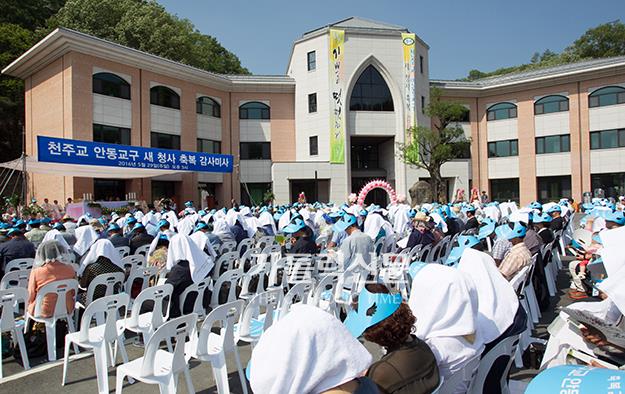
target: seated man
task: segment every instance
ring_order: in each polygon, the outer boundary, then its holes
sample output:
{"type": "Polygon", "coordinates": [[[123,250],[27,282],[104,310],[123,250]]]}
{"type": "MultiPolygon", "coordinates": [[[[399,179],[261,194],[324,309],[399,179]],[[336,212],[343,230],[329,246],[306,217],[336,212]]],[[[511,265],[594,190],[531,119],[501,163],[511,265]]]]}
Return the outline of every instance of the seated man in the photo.
{"type": "Polygon", "coordinates": [[[531,263],[531,255],[529,250],[523,241],[527,231],[527,227],[525,223],[518,221],[516,222],[512,222],[498,227],[496,231],[498,236],[509,240],[512,245],[512,247],[508,253],[504,258],[499,268],[500,271],[507,280],[511,280],[520,270],[531,263]]]}

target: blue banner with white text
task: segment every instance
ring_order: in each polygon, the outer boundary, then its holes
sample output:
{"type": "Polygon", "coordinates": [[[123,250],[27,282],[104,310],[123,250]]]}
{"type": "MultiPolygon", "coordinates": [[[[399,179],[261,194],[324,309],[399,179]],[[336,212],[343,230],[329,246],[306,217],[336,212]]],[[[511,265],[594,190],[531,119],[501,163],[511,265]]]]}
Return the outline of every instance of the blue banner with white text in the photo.
{"type": "Polygon", "coordinates": [[[42,136],[38,136],[38,162],[45,162],[102,166],[179,171],[231,173],[233,169],[233,156],[231,155],[152,148],[57,138],[42,136]]]}

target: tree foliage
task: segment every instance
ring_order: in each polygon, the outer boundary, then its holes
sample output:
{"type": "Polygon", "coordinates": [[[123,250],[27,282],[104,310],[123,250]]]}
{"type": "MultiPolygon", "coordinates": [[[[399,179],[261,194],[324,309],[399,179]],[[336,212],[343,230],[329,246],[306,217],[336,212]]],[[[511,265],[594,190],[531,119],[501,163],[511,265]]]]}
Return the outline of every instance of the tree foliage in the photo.
{"type": "Polygon", "coordinates": [[[457,158],[461,158],[470,146],[470,140],[465,137],[464,131],[458,123],[464,118],[468,109],[461,104],[441,100],[441,91],[437,88],[432,88],[430,94],[430,102],[425,109],[425,113],[431,118],[432,128],[421,126],[408,129],[410,140],[407,144],[399,145],[400,157],[404,163],[427,170],[432,181],[433,195],[439,202],[447,202],[447,193],[441,173],[441,168],[443,164],[457,158]]]}
{"type": "Polygon", "coordinates": [[[200,33],[188,19],[182,19],[167,12],[164,7],[151,0],[68,0],[55,16],[50,19],[48,26],[52,28],[60,26],[76,30],[110,41],[212,72],[232,74],[249,74],[248,70],[241,66],[239,59],[232,53],[225,49],[214,37],[200,33]]]}
{"type": "Polygon", "coordinates": [[[516,66],[505,67],[489,72],[485,72],[474,69],[469,71],[468,76],[462,80],[471,81],[488,77],[526,71],[576,62],[581,60],[620,56],[625,56],[625,25],[619,21],[609,22],[588,30],[561,53],[559,54],[548,49],[541,53],[537,52],[532,56],[529,63],[516,66]]]}

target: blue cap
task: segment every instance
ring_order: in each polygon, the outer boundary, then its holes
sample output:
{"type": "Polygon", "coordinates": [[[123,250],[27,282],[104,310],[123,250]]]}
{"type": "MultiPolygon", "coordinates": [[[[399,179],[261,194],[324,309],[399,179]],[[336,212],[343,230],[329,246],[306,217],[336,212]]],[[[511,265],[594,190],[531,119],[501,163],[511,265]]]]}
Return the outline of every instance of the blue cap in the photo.
{"type": "Polygon", "coordinates": [[[351,226],[355,225],[357,224],[357,220],[355,216],[349,214],[345,214],[341,219],[333,225],[334,232],[335,231],[339,231],[338,232],[344,231],[351,226]]]}
{"type": "Polygon", "coordinates": [[[133,227],[133,231],[139,229],[144,229],[145,227],[142,223],[138,223],[133,227]]]}
{"type": "Polygon", "coordinates": [[[605,216],[605,220],[608,221],[615,223],[621,226],[625,225],[625,217],[622,211],[614,211],[605,216]]]}
{"type": "Polygon", "coordinates": [[[538,214],[533,217],[533,223],[549,223],[553,220],[551,216],[547,213],[543,213],[539,215],[538,214]]]}
{"type": "Polygon", "coordinates": [[[0,223],[0,230],[5,230],[10,228],[11,226],[10,224],[6,223],[0,223]]]}
{"type": "Polygon", "coordinates": [[[195,231],[198,231],[204,229],[208,229],[208,225],[204,222],[200,221],[197,225],[196,224],[195,231]]]}
{"type": "Polygon", "coordinates": [[[549,214],[556,212],[561,213],[562,211],[562,209],[560,205],[555,205],[551,207],[547,210],[548,215],[549,214]]]}
{"type": "Polygon", "coordinates": [[[20,219],[15,222],[14,227],[17,227],[26,226],[26,222],[20,219]]]}
{"type": "Polygon", "coordinates": [[[497,227],[496,232],[497,237],[499,237],[510,240],[514,238],[522,237],[526,236],[527,228],[525,225],[520,222],[511,222],[497,227]]]}
{"type": "Polygon", "coordinates": [[[486,238],[492,234],[495,230],[497,224],[493,219],[489,218],[484,218],[480,224],[478,236],[478,239],[481,240],[486,238]]]}
{"type": "Polygon", "coordinates": [[[292,234],[297,232],[305,228],[307,226],[306,225],[302,219],[298,218],[294,220],[282,230],[284,233],[288,234],[292,234]]]}
{"type": "Polygon", "coordinates": [[[273,215],[273,219],[278,222],[284,213],[285,212],[277,212],[273,215]]]}
{"type": "Polygon", "coordinates": [[[107,229],[107,232],[115,231],[119,231],[120,229],[120,228],[117,224],[113,223],[112,224],[111,223],[107,229]]]}
{"type": "Polygon", "coordinates": [[[8,231],[7,235],[10,236],[16,233],[22,233],[22,230],[18,228],[14,227],[8,231]]]}
{"type": "Polygon", "coordinates": [[[459,235],[456,240],[449,254],[445,263],[447,265],[453,265],[457,263],[460,259],[465,249],[470,248],[480,243],[478,237],[474,235],[459,235]]]}
{"type": "Polygon", "coordinates": [[[52,222],[52,219],[48,217],[44,217],[41,221],[41,223],[46,224],[48,224],[52,222]]]}
{"type": "Polygon", "coordinates": [[[34,219],[30,219],[27,224],[30,226],[34,225],[38,225],[42,223],[38,220],[34,219]]]}
{"type": "Polygon", "coordinates": [[[402,297],[400,293],[393,294],[383,293],[371,293],[364,287],[358,297],[358,309],[349,312],[344,322],[345,326],[352,335],[357,338],[361,336],[366,329],[375,325],[381,322],[393,314],[399,308],[402,303],[402,297]]]}
{"type": "Polygon", "coordinates": [[[336,220],[341,218],[347,213],[342,209],[335,212],[332,212],[328,214],[329,217],[336,221],[336,220]]]}
{"type": "Polygon", "coordinates": [[[465,207],[464,206],[463,211],[467,213],[469,212],[473,213],[477,210],[476,209],[473,205],[469,205],[465,207]]]}
{"type": "Polygon", "coordinates": [[[197,212],[200,217],[202,217],[206,215],[207,214],[205,210],[201,210],[197,212]]]}
{"type": "Polygon", "coordinates": [[[185,204],[186,207],[191,207],[193,206],[193,202],[189,200],[190,201],[186,201],[185,204]]]}
{"type": "Polygon", "coordinates": [[[601,245],[603,244],[599,233],[592,235],[592,241],[601,245]]]}
{"type": "Polygon", "coordinates": [[[137,221],[137,219],[133,216],[131,216],[127,219],[126,219],[125,223],[128,225],[133,224],[131,223],[136,223],[137,221]]]}
{"type": "Polygon", "coordinates": [[[533,201],[535,202],[530,203],[529,208],[534,209],[542,210],[542,204],[537,201],[533,201]]]}
{"type": "Polygon", "coordinates": [[[54,224],[53,229],[60,230],[65,230],[65,226],[62,223],[58,222],[54,224]]]}
{"type": "Polygon", "coordinates": [[[412,209],[410,209],[407,213],[407,215],[409,219],[413,219],[416,215],[416,210],[412,209]]]}
{"type": "Polygon", "coordinates": [[[160,228],[164,226],[170,226],[170,223],[166,220],[165,219],[161,219],[157,224],[157,228],[160,228]]]}

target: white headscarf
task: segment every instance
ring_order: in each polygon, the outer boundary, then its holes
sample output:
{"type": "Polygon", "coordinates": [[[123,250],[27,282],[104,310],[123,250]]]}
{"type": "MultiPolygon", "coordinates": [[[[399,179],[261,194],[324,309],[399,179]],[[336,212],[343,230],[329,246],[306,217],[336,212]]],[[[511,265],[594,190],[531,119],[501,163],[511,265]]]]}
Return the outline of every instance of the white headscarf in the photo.
{"type": "Polygon", "coordinates": [[[213,234],[221,238],[224,237],[230,238],[234,238],[234,236],[225,220],[221,219],[213,221],[213,234]]]}
{"type": "Polygon", "coordinates": [[[274,219],[273,220],[273,215],[269,212],[267,211],[263,211],[259,216],[258,221],[258,225],[259,227],[263,227],[267,225],[270,225],[275,235],[276,233],[277,235],[277,231],[274,219]]]}
{"type": "Polygon", "coordinates": [[[193,242],[189,236],[182,234],[177,234],[171,238],[169,243],[166,269],[171,270],[173,266],[182,260],[188,261],[192,279],[194,283],[197,283],[204,279],[210,272],[214,265],[214,261],[193,242]]]}
{"type": "Polygon", "coordinates": [[[410,220],[408,216],[408,212],[410,211],[410,206],[406,204],[401,204],[390,208],[393,208],[393,211],[389,210],[393,218],[393,228],[395,232],[399,234],[403,234],[409,227],[410,220]]]}
{"type": "Polygon", "coordinates": [[[98,239],[98,235],[94,228],[89,225],[79,227],[75,230],[76,242],[73,247],[73,250],[80,256],[84,255],[94,242],[98,239]]]}
{"type": "Polygon", "coordinates": [[[66,264],[70,262],[68,258],[69,248],[67,248],[60,242],[56,238],[51,240],[45,240],[38,246],[33,264],[36,267],[40,267],[47,263],[55,261],[64,263],[66,264]]]}
{"type": "Polygon", "coordinates": [[[115,248],[113,244],[107,239],[99,239],[93,244],[89,250],[88,254],[82,259],[80,267],[78,273],[79,277],[83,273],[85,268],[90,264],[94,263],[98,258],[102,256],[108,258],[112,263],[121,268],[124,269],[121,257],[119,253],[115,248]]]}
{"type": "Polygon", "coordinates": [[[288,225],[291,219],[291,212],[290,210],[286,210],[282,215],[278,221],[278,230],[281,231],[282,231],[282,229],[288,225]]]}
{"type": "MultiPolygon", "coordinates": [[[[618,308],[622,314],[625,314],[625,286],[622,284],[625,283],[625,257],[620,246],[616,246],[610,241],[609,246],[605,247],[601,250],[601,254],[605,269],[608,277],[599,284],[599,289],[606,293],[611,300],[618,308]]],[[[616,230],[610,230],[606,232],[615,231],[616,230]]]]}
{"type": "Polygon", "coordinates": [[[213,247],[209,241],[208,243],[208,238],[207,234],[201,231],[195,231],[190,237],[193,242],[197,245],[200,250],[204,251],[205,247],[207,249],[210,255],[213,259],[217,259],[217,255],[213,247]]]}
{"type": "Polygon", "coordinates": [[[193,214],[186,217],[178,222],[177,229],[180,234],[190,235],[194,229],[195,223],[197,220],[198,215],[197,214],[193,214]]]}
{"type": "Polygon", "coordinates": [[[478,304],[477,326],[485,343],[489,343],[496,339],[509,328],[513,321],[519,306],[517,295],[511,285],[499,272],[493,259],[485,253],[470,248],[464,250],[457,269],[472,281],[477,292],[478,304]]]}
{"type": "Polygon", "coordinates": [[[46,233],[42,241],[43,242],[54,240],[58,241],[63,247],[67,251],[71,250],[71,248],[65,239],[62,235],[60,231],[56,229],[52,229],[46,233]]]}
{"type": "Polygon", "coordinates": [[[408,302],[411,309],[416,318],[416,336],[424,340],[435,337],[451,337],[475,334],[477,329],[476,319],[477,315],[477,300],[472,299],[470,288],[460,272],[454,268],[436,264],[428,264],[418,272],[413,280],[411,293],[408,302]]]}
{"type": "Polygon", "coordinates": [[[393,230],[391,226],[380,214],[375,213],[371,213],[367,215],[364,224],[364,231],[371,239],[375,241],[380,231],[380,229],[384,229],[386,236],[393,234],[393,230]]]}
{"type": "Polygon", "coordinates": [[[250,381],[253,392],[267,394],[287,394],[320,393],[350,381],[364,374],[372,359],[371,355],[359,341],[355,339],[338,319],[320,309],[310,305],[296,304],[285,317],[271,326],[262,336],[252,352],[250,368],[250,381]]]}

